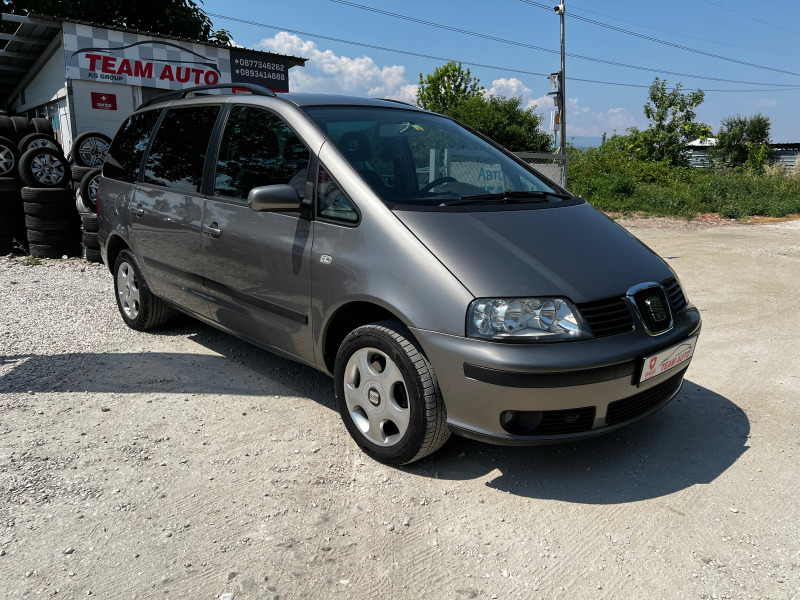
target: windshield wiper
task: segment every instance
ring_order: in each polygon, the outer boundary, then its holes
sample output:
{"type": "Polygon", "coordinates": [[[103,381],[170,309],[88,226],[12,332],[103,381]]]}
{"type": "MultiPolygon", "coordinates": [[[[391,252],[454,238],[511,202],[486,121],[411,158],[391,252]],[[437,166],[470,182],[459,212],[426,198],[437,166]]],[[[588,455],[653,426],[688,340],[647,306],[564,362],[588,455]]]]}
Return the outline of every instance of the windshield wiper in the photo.
{"type": "Polygon", "coordinates": [[[518,191],[506,190],[500,193],[493,193],[465,196],[455,200],[442,202],[439,206],[457,206],[478,203],[506,204],[531,203],[546,203],[550,197],[565,199],[571,199],[572,195],[557,192],[541,191],[537,190],[533,191],[518,191]]]}

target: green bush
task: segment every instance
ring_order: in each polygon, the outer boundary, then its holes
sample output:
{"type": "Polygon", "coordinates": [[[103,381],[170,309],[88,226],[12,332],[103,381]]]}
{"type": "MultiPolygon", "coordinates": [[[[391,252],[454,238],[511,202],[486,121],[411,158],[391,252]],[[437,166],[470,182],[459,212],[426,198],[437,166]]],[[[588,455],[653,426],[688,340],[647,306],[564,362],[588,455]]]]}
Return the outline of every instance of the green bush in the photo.
{"type": "Polygon", "coordinates": [[[787,176],[780,171],[755,174],[751,172],[726,169],[714,170],[672,166],[664,162],[646,162],[630,158],[630,153],[618,140],[610,141],[599,148],[592,148],[585,151],[570,148],[568,187],[574,193],[582,196],[600,210],[630,214],[638,212],[655,216],[670,216],[691,219],[699,213],[719,213],[722,217],[740,219],[751,216],[779,217],[800,213],[800,178],[787,176]]]}

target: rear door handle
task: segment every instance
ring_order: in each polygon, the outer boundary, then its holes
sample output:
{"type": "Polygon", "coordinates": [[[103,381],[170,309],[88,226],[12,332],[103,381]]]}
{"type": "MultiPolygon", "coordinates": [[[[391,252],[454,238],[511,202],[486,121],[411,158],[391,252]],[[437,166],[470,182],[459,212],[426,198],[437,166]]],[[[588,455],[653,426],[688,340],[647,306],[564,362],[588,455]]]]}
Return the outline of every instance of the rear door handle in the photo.
{"type": "Polygon", "coordinates": [[[216,226],[219,225],[215,222],[209,225],[202,225],[202,231],[208,235],[213,238],[218,238],[221,234],[221,230],[216,226]]]}
{"type": "Polygon", "coordinates": [[[141,203],[139,203],[136,207],[132,208],[131,209],[131,213],[132,213],[137,216],[143,216],[144,214],[144,210],[141,203]]]}

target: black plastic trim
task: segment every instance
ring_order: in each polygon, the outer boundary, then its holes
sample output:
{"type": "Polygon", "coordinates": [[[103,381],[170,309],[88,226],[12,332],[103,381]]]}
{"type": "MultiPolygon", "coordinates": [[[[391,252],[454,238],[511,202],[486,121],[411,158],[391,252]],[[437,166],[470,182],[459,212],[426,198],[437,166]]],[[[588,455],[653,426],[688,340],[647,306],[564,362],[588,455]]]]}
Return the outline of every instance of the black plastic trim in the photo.
{"type": "Polygon", "coordinates": [[[518,388],[543,388],[566,387],[596,383],[618,379],[634,375],[636,369],[637,361],[633,360],[624,363],[591,369],[575,371],[550,373],[527,373],[506,371],[493,369],[464,362],[464,373],[467,378],[482,382],[505,387],[518,388]]]}

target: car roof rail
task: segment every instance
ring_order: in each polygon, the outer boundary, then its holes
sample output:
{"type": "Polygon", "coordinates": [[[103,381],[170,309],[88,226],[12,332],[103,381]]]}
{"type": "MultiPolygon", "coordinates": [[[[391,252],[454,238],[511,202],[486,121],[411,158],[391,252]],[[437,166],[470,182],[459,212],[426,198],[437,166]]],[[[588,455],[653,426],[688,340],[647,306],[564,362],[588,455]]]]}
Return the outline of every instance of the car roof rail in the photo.
{"type": "Polygon", "coordinates": [[[190,93],[199,91],[217,89],[229,89],[238,88],[248,90],[251,94],[256,95],[272,97],[276,97],[278,95],[273,91],[260,85],[244,83],[222,83],[216,84],[200,86],[167,92],[154,97],[138,106],[136,111],[156,103],[170,99],[183,99],[190,93]]]}

